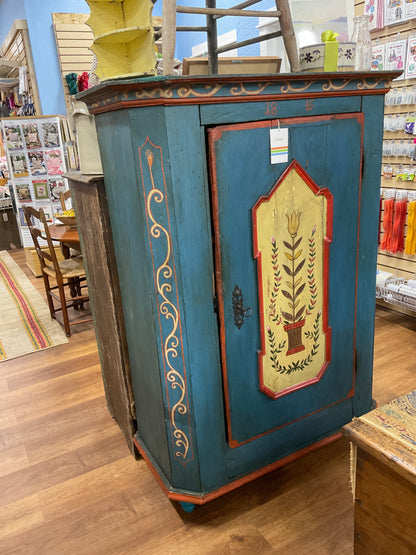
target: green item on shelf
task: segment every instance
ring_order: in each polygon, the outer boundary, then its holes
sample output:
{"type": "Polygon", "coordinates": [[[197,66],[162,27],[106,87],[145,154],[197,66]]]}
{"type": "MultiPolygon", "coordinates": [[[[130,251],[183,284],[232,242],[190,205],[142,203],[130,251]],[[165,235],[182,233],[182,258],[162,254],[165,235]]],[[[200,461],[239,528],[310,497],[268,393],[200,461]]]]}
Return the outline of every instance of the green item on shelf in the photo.
{"type": "Polygon", "coordinates": [[[78,77],[76,73],[70,73],[65,76],[65,79],[67,83],[70,95],[74,95],[78,93],[78,88],[77,81],[78,77]]]}

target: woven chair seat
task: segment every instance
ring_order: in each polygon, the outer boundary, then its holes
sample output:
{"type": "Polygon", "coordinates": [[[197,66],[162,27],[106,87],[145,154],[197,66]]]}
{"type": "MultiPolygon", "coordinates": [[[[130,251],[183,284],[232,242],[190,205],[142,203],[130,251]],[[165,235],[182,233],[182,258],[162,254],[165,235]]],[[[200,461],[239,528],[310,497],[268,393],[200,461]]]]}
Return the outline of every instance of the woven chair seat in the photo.
{"type": "Polygon", "coordinates": [[[83,293],[81,289],[87,289],[86,275],[83,263],[82,256],[71,257],[58,262],[53,241],[51,237],[45,214],[42,208],[38,210],[31,206],[23,206],[26,221],[39,258],[51,317],[58,320],[63,326],[68,337],[71,335],[71,326],[92,321],[91,316],[80,316],[84,308],[84,304],[89,301],[88,292],[83,293]],[[41,249],[39,239],[46,240],[48,247],[41,249]],[[77,314],[72,316],[79,316],[70,319],[68,311],[71,307],[77,314]],[[41,225],[37,228],[34,224],[38,219],[41,225]],[[54,279],[56,283],[51,285],[50,278],[54,279]]]}
{"type": "MultiPolygon", "coordinates": [[[[58,262],[63,278],[85,277],[85,269],[83,263],[82,257],[76,257],[63,260],[58,262]]],[[[54,268],[48,265],[43,268],[45,273],[52,277],[56,277],[54,268]]]]}

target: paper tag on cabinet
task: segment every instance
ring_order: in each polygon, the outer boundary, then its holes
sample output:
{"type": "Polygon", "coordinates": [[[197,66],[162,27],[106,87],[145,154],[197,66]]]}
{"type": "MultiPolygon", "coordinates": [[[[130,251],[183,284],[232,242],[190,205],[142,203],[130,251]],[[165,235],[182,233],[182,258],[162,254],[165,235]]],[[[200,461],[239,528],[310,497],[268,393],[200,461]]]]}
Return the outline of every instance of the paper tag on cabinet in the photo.
{"type": "Polygon", "coordinates": [[[274,128],[270,130],[270,142],[271,164],[284,163],[288,161],[288,128],[274,128]]]}

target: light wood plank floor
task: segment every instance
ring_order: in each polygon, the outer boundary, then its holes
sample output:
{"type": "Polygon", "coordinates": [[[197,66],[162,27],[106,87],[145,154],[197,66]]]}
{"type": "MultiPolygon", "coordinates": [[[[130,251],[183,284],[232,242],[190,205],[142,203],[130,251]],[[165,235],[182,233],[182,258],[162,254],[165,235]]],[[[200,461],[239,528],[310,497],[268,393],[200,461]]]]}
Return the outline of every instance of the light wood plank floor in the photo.
{"type": "MultiPolygon", "coordinates": [[[[349,449],[346,440],[342,439],[188,514],[166,498],[143,460],[136,461],[127,448],[123,436],[107,412],[94,333],[91,323],[75,328],[68,344],[0,364],[0,555],[121,554],[256,554],[260,553],[305,554],[353,554],[353,507],[349,481],[349,449]]],[[[374,396],[380,405],[416,387],[415,320],[384,309],[378,309],[376,319],[374,396]]],[[[18,251],[12,254],[23,265],[23,255],[18,251]]],[[[33,278],[33,282],[42,290],[42,282],[33,278]]]]}

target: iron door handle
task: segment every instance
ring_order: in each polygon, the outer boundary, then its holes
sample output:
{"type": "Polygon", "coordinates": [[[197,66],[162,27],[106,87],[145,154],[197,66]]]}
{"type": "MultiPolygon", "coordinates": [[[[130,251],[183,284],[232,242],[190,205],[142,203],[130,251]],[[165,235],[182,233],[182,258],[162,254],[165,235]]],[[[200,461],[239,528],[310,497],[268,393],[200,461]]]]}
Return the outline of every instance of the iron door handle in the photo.
{"type": "Polygon", "coordinates": [[[244,307],[244,301],[241,289],[236,284],[232,294],[232,302],[234,318],[234,321],[237,328],[240,329],[243,323],[245,318],[251,317],[252,313],[252,308],[244,307]]]}

